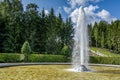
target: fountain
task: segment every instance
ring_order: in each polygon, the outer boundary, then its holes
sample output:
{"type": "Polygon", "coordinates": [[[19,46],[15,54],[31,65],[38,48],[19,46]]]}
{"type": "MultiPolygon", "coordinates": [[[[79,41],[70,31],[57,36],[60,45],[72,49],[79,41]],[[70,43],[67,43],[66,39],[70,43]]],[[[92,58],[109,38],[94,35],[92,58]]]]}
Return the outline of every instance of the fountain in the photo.
{"type": "Polygon", "coordinates": [[[89,71],[90,69],[88,67],[88,62],[89,58],[88,51],[88,36],[87,25],[85,23],[85,12],[83,7],[80,7],[79,9],[78,16],[77,25],[76,23],[74,38],[74,46],[72,56],[72,60],[73,70],[77,72],[89,71]]]}

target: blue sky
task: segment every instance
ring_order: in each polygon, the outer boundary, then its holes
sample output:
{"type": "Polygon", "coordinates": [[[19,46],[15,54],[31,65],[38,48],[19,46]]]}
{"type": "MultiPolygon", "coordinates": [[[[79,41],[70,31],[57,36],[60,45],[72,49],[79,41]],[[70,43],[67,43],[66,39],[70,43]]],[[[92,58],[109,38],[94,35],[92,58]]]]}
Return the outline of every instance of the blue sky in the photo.
{"type": "Polygon", "coordinates": [[[24,9],[26,5],[30,3],[36,3],[39,7],[39,11],[40,11],[44,8],[45,10],[49,12],[51,8],[54,8],[56,16],[57,14],[58,16],[59,11],[62,15],[64,20],[65,19],[68,17],[72,17],[73,23],[75,20],[75,16],[77,12],[77,8],[78,10],[80,5],[81,7],[81,5],[85,7],[85,11],[87,16],[88,16],[88,22],[92,23],[91,20],[94,21],[96,21],[105,20],[109,22],[116,19],[120,19],[120,0],[22,0],[22,4],[24,5],[24,9]],[[92,15],[92,19],[91,17],[92,15]],[[92,20],[93,19],[95,20],[92,20]]]}
{"type": "Polygon", "coordinates": [[[104,0],[98,3],[98,4],[101,9],[105,9],[111,13],[111,15],[115,16],[116,18],[120,19],[120,0],[104,0]]]}
{"type": "Polygon", "coordinates": [[[25,8],[28,3],[34,3],[38,5],[39,7],[39,11],[40,11],[44,8],[46,10],[50,11],[51,8],[54,8],[56,15],[58,15],[58,13],[61,13],[63,18],[65,19],[67,16],[68,18],[68,16],[64,10],[63,7],[64,6],[68,5],[67,2],[67,0],[22,0],[22,3],[24,7],[25,8]]]}

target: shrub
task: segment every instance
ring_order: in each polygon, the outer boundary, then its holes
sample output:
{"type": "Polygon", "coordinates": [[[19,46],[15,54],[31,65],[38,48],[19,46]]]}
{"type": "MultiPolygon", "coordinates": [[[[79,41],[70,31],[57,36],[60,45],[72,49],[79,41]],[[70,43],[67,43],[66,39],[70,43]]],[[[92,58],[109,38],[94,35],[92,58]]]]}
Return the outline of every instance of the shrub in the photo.
{"type": "Polygon", "coordinates": [[[67,46],[66,45],[62,48],[61,53],[61,54],[65,56],[66,58],[70,60],[71,54],[72,53],[71,49],[67,46]]]}
{"type": "Polygon", "coordinates": [[[25,54],[24,55],[24,61],[27,62],[28,61],[28,57],[29,55],[32,51],[28,41],[25,41],[21,49],[21,53],[25,54]]]}

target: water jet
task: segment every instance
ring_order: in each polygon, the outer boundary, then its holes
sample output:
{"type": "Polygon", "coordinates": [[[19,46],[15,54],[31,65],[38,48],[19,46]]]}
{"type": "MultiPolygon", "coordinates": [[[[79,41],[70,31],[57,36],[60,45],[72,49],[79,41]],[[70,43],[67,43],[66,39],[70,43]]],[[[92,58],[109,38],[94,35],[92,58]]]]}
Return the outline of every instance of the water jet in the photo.
{"type": "Polygon", "coordinates": [[[85,16],[85,12],[83,7],[80,7],[78,13],[78,17],[75,29],[74,40],[74,45],[72,55],[72,62],[73,70],[75,70],[77,72],[90,71],[89,67],[88,66],[89,55],[88,52],[88,35],[87,26],[85,22],[86,18],[85,16]]]}

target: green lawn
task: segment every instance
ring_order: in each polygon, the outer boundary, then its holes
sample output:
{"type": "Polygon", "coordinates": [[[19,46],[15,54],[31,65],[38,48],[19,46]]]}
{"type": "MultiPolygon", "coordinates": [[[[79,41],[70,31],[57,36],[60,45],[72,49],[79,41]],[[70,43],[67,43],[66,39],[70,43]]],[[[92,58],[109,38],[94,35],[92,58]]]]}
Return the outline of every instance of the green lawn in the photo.
{"type": "Polygon", "coordinates": [[[0,68],[0,80],[120,80],[120,68],[107,67],[95,66],[90,66],[93,71],[94,69],[94,72],[71,72],[64,70],[67,69],[68,69],[72,66],[68,65],[38,65],[34,66],[24,66],[12,67],[4,68],[0,68]]]}
{"type": "Polygon", "coordinates": [[[116,54],[106,49],[93,47],[90,47],[90,49],[97,52],[97,51],[109,57],[113,57],[118,56],[116,57],[120,56],[119,54],[116,54]]]}

